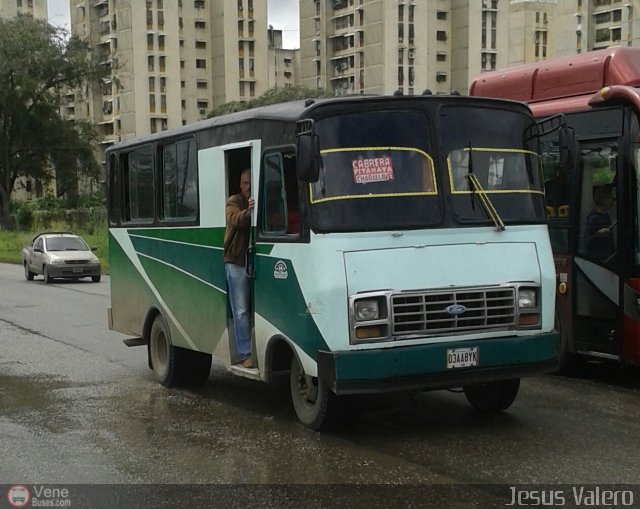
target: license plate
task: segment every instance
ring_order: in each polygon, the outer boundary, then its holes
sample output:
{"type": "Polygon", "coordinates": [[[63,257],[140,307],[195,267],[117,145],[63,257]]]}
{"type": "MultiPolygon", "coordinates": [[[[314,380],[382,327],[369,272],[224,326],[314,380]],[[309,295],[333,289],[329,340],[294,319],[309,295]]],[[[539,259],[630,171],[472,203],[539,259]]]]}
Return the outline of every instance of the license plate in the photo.
{"type": "Polygon", "coordinates": [[[479,356],[479,347],[471,347],[473,348],[449,349],[447,351],[447,369],[470,367],[478,366],[479,356]]]}
{"type": "Polygon", "coordinates": [[[81,273],[83,272],[83,268],[81,267],[73,267],[73,272],[76,273],[81,273]]]}

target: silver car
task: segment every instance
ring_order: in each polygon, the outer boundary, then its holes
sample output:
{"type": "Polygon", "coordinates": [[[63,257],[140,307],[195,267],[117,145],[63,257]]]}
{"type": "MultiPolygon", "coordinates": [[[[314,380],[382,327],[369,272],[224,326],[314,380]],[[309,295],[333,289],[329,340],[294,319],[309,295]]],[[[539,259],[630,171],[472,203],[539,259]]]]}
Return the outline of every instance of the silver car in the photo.
{"type": "Polygon", "coordinates": [[[77,279],[91,276],[92,282],[99,282],[101,278],[101,265],[99,259],[93,254],[94,248],[90,248],[80,236],[66,232],[49,232],[36,235],[30,245],[24,247],[22,251],[22,260],[26,279],[32,281],[35,275],[42,274],[46,283],[50,283],[54,278],[77,279]]]}

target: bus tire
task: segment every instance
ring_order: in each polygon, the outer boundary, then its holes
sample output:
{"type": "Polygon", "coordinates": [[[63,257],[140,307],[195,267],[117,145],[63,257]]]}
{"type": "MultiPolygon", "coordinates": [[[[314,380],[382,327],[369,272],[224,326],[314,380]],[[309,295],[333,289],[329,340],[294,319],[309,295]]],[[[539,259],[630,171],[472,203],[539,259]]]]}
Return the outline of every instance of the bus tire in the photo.
{"type": "Polygon", "coordinates": [[[500,412],[508,408],[512,404],[516,397],[519,389],[520,379],[508,379],[467,386],[463,387],[466,398],[469,402],[477,411],[490,413],[500,412]]]}
{"type": "Polygon", "coordinates": [[[211,367],[212,355],[177,347],[172,344],[169,329],[162,315],[158,314],[155,318],[151,328],[149,340],[149,354],[151,366],[156,380],[165,387],[172,387],[190,385],[202,385],[209,377],[211,367]]]}
{"type": "Polygon", "coordinates": [[[319,378],[306,375],[300,363],[294,354],[291,361],[290,380],[291,399],[298,418],[305,426],[315,431],[325,428],[332,422],[336,409],[336,396],[319,378]]]}

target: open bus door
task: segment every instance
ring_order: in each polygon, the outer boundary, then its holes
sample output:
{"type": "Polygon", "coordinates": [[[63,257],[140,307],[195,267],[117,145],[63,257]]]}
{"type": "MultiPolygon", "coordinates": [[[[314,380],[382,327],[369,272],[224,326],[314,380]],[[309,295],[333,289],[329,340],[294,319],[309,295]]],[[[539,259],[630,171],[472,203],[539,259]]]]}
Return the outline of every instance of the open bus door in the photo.
{"type": "Polygon", "coordinates": [[[633,286],[638,274],[637,250],[638,240],[637,213],[637,178],[634,159],[631,153],[632,139],[637,139],[638,133],[636,113],[630,108],[614,108],[588,114],[578,114],[574,116],[578,131],[583,133],[580,144],[578,214],[575,220],[573,292],[573,346],[576,352],[592,357],[623,361],[627,360],[625,343],[636,343],[638,320],[635,301],[630,306],[625,294],[637,293],[633,286]],[[598,137],[594,136],[593,129],[583,124],[598,125],[598,137]],[[603,118],[593,118],[599,114],[603,118]]]}

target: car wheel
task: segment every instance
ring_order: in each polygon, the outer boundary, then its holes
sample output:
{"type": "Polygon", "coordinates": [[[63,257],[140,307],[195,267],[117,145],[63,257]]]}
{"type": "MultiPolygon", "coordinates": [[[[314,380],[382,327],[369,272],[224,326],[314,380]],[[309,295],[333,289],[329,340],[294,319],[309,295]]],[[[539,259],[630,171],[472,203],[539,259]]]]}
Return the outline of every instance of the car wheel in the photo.
{"type": "Polygon", "coordinates": [[[162,315],[158,314],[155,318],[151,329],[149,345],[149,351],[152,369],[156,380],[165,387],[188,386],[196,386],[204,384],[208,378],[211,371],[212,355],[177,347],[172,344],[169,329],[162,315]]]}
{"type": "Polygon", "coordinates": [[[290,383],[291,397],[294,408],[298,418],[305,426],[313,430],[317,430],[328,427],[333,424],[337,411],[337,397],[319,378],[310,376],[305,373],[296,356],[297,355],[293,355],[290,374],[290,383]]]}
{"type": "Polygon", "coordinates": [[[92,276],[91,278],[94,283],[96,283],[100,282],[101,278],[100,274],[95,276],[92,276]]]}
{"type": "Polygon", "coordinates": [[[53,278],[50,276],[48,267],[46,265],[43,270],[44,282],[47,284],[49,284],[53,282],[53,278]]]}
{"type": "Polygon", "coordinates": [[[463,387],[466,398],[469,402],[477,411],[490,413],[500,412],[506,409],[512,404],[516,397],[519,389],[520,379],[507,379],[463,387]]]}
{"type": "Polygon", "coordinates": [[[34,277],[35,274],[29,270],[28,265],[25,261],[24,265],[25,279],[29,281],[31,281],[35,278],[34,277]]]}

